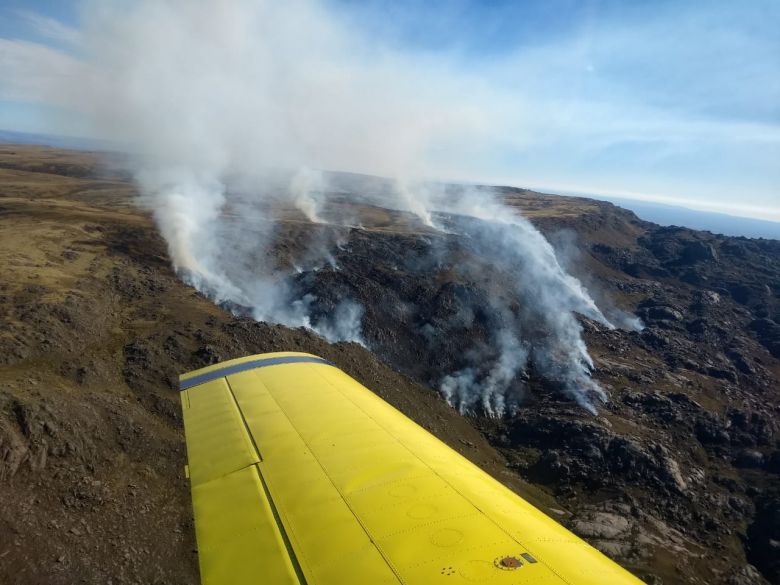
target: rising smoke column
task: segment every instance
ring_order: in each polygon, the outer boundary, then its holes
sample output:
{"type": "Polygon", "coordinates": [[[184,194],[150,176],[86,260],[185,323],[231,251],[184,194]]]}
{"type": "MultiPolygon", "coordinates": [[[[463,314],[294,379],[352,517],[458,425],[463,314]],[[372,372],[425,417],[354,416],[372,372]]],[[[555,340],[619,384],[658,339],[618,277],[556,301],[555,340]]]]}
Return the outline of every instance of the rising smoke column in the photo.
{"type": "MultiPolygon", "coordinates": [[[[491,339],[497,356],[486,373],[475,367],[454,372],[441,381],[441,392],[464,411],[480,408],[496,416],[515,408],[518,398],[510,389],[530,362],[588,410],[604,395],[588,374],[592,366],[574,312],[609,325],[579,282],[562,270],[548,241],[525,220],[498,204],[463,195],[451,201],[437,197],[437,190],[418,178],[443,171],[430,162],[445,160],[454,165],[490,142],[491,132],[499,136],[516,102],[494,93],[487,106],[478,80],[451,73],[440,63],[389,50],[381,51],[335,15],[331,6],[312,0],[270,1],[143,0],[131,3],[87,1],[84,37],[79,49],[84,61],[76,76],[59,76],[51,91],[77,96],[73,105],[91,117],[103,135],[125,145],[133,155],[133,166],[142,201],[153,213],[180,277],[214,300],[266,321],[313,328],[330,340],[363,340],[360,324],[363,308],[352,299],[343,299],[330,314],[313,321],[313,296],[294,294],[290,279],[296,270],[317,270],[332,263],[332,241],[311,239],[305,268],[281,265],[268,255],[276,234],[289,219],[275,214],[278,208],[292,209],[316,224],[350,225],[347,217],[327,217],[324,211],[328,188],[322,169],[338,169],[394,177],[396,187],[385,194],[384,205],[415,214],[423,224],[463,235],[479,255],[502,259],[499,268],[523,302],[520,314],[509,313],[491,339]],[[461,219],[436,223],[441,212],[461,219]]],[[[508,311],[493,299],[495,311],[508,311]]]]}
{"type": "MultiPolygon", "coordinates": [[[[240,0],[216,3],[204,0],[142,0],[134,3],[86,2],[84,35],[80,50],[85,62],[86,78],[57,80],[71,92],[83,88],[77,103],[103,135],[126,146],[133,155],[133,164],[143,203],[153,212],[179,276],[215,301],[247,309],[255,318],[289,325],[312,327],[330,340],[360,340],[360,311],[349,298],[329,317],[312,323],[310,312],[312,297],[290,298],[289,271],[266,256],[278,224],[271,207],[292,207],[313,222],[321,223],[325,182],[319,169],[339,168],[396,176],[423,170],[426,150],[445,146],[453,132],[466,133],[480,115],[477,108],[459,100],[442,101],[441,95],[457,95],[458,82],[414,64],[403,55],[377,53],[370,40],[361,37],[328,6],[314,0],[240,0]]],[[[427,212],[413,192],[398,190],[395,204],[423,215],[427,212]]],[[[328,263],[332,254],[325,246],[308,251],[311,270],[328,263]]]]}
{"type": "Polygon", "coordinates": [[[466,188],[455,194],[449,193],[447,198],[449,213],[437,227],[462,235],[468,247],[486,263],[467,267],[482,280],[500,278],[520,302],[518,315],[513,315],[499,301],[493,301],[494,308],[502,314],[504,326],[498,328],[494,335],[494,343],[499,355],[487,374],[478,378],[473,367],[445,376],[440,386],[445,397],[464,412],[473,412],[477,405],[490,414],[500,416],[516,407],[520,397],[512,383],[518,373],[524,370],[529,359],[543,377],[560,385],[563,391],[583,407],[595,413],[595,403],[606,401],[604,390],[590,377],[594,365],[585,345],[577,313],[611,329],[615,327],[602,313],[581,283],[562,268],[551,245],[530,222],[499,201],[490,189],[466,188]],[[522,343],[523,335],[532,343],[522,343]]]}

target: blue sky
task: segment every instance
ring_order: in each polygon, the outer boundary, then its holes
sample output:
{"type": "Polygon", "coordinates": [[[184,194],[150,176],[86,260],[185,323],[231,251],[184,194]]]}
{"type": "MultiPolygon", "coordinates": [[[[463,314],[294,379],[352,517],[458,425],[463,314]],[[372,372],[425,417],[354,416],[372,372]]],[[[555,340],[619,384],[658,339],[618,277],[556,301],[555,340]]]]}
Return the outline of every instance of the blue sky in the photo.
{"type": "MultiPolygon", "coordinates": [[[[774,0],[737,2],[721,0],[640,2],[551,0],[502,2],[396,0],[327,0],[323,9],[347,29],[368,40],[368,59],[390,53],[460,80],[473,80],[471,103],[495,115],[481,148],[455,159],[448,148],[442,148],[441,178],[529,186],[562,192],[618,195],[780,221],[780,3],[774,0]]],[[[63,68],[82,58],[82,16],[92,4],[45,1],[0,1],[0,80],[0,122],[0,129],[94,136],[84,112],[74,112],[59,100],[40,91],[41,83],[30,67],[22,68],[17,63],[62,62],[63,68]]]]}

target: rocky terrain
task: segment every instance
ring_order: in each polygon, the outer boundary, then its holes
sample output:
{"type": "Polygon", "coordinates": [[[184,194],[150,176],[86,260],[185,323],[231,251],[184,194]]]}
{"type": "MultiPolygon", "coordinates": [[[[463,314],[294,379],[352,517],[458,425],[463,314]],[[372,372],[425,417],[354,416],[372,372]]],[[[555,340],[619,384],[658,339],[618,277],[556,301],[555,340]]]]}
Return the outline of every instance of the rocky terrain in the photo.
{"type": "Polygon", "coordinates": [[[299,293],[316,296],[314,310],[325,314],[346,296],[364,305],[363,334],[370,351],[354,343],[329,344],[310,332],[254,322],[238,307],[219,308],[177,279],[149,215],[134,205],[132,182],[93,155],[26,146],[0,145],[0,446],[0,583],[197,583],[197,569],[178,400],[177,373],[247,353],[287,349],[309,351],[331,360],[478,464],[649,583],[780,584],[780,242],[729,237],[642,222],[631,213],[606,203],[503,188],[501,195],[543,231],[571,272],[582,279],[609,318],[641,317],[644,330],[611,329],[581,318],[596,377],[610,397],[594,417],[531,369],[523,375],[519,407],[501,420],[475,412],[461,417],[435,391],[442,376],[466,365],[466,353],[481,347],[504,317],[489,309],[488,298],[507,294],[500,281],[490,289],[470,267],[485,250],[458,236],[432,233],[402,214],[334,197],[333,205],[353,208],[361,228],[318,228],[294,216],[280,223],[273,251],[280,264],[297,261],[307,237],[336,242],[333,267],[301,272],[294,283],[299,293]],[[431,342],[430,328],[447,332],[431,342]]]}

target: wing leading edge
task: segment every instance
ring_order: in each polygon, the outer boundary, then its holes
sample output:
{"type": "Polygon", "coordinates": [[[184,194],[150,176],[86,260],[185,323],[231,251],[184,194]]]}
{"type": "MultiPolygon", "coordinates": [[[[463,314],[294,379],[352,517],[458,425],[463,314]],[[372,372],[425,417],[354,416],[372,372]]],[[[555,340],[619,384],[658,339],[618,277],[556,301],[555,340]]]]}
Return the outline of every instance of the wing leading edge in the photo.
{"type": "Polygon", "coordinates": [[[640,581],[512,492],[327,361],[307,354],[289,352],[259,355],[233,360],[183,375],[180,380],[201,578],[204,585],[277,584],[349,584],[386,583],[423,584],[480,582],[502,584],[637,585],[640,581]]]}

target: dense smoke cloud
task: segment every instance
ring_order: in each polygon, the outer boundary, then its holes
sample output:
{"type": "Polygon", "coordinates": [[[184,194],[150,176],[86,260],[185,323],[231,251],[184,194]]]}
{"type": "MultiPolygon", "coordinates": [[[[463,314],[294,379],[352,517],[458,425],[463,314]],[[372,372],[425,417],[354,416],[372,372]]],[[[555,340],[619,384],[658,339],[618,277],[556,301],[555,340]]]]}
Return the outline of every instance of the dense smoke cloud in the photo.
{"type": "Polygon", "coordinates": [[[485,191],[464,190],[453,198],[421,178],[441,171],[442,159],[452,166],[482,144],[485,132],[501,126],[500,110],[479,107],[478,83],[446,72],[437,62],[421,63],[402,54],[377,50],[317,2],[204,2],[185,0],[145,1],[125,5],[96,3],[89,12],[81,47],[89,70],[77,80],[84,86],[82,109],[92,115],[101,132],[126,145],[134,155],[135,174],[145,204],[152,210],[180,277],[213,299],[262,320],[312,328],[331,341],[350,340],[365,343],[360,327],[364,308],[346,297],[327,315],[313,315],[314,296],[293,291],[291,275],[335,265],[332,254],[344,230],[316,231],[317,226],[349,227],[357,222],[348,212],[328,213],[329,178],[322,170],[345,170],[389,176],[395,180],[377,200],[383,206],[409,212],[430,229],[462,235],[477,255],[497,259],[492,268],[472,266],[484,279],[501,278],[522,301],[522,308],[510,310],[499,298],[489,300],[495,313],[506,315],[493,331],[490,368],[467,367],[445,376],[439,385],[446,398],[464,411],[480,409],[498,416],[513,409],[519,400],[516,381],[531,360],[537,370],[589,410],[605,394],[589,376],[592,366],[575,313],[612,327],[579,282],[562,269],[549,242],[531,225],[485,191]],[[310,238],[284,263],[270,251],[282,222],[313,222],[310,238]]]}

